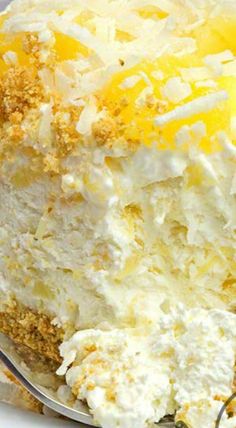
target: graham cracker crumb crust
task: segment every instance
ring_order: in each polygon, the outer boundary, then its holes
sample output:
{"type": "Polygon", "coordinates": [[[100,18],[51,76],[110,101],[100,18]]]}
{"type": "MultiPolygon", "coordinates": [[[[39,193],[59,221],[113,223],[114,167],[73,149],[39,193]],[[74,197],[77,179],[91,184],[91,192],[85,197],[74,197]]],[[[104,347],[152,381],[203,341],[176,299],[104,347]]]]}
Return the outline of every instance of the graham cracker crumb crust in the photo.
{"type": "Polygon", "coordinates": [[[61,363],[61,358],[59,352],[59,346],[63,339],[63,330],[57,327],[52,325],[51,320],[47,315],[38,313],[29,308],[25,307],[17,302],[14,301],[10,304],[5,306],[4,311],[0,312],[0,331],[12,339],[15,343],[27,346],[34,351],[56,362],[61,363]]]}

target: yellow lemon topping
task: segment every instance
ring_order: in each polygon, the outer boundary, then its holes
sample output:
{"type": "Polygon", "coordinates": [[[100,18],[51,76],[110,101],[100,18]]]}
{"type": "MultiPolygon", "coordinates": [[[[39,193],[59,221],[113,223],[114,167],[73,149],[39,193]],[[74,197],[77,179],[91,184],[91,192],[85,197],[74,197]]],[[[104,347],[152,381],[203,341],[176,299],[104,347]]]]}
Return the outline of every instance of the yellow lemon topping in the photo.
{"type": "MultiPolygon", "coordinates": [[[[97,106],[94,112],[94,135],[104,143],[122,137],[127,143],[148,145],[156,144],[159,150],[174,149],[187,152],[195,143],[205,153],[210,154],[222,149],[220,135],[223,131],[230,140],[235,141],[236,96],[236,31],[235,18],[231,16],[217,16],[197,25],[189,25],[189,30],[183,31],[178,25],[174,31],[167,31],[166,43],[157,44],[156,52],[151,59],[147,51],[142,50],[142,36],[137,28],[133,31],[128,30],[126,25],[107,21],[108,17],[97,17],[93,10],[80,12],[76,9],[67,17],[65,11],[59,10],[54,14],[55,24],[51,28],[50,19],[43,30],[36,31],[37,25],[30,27],[29,20],[20,26],[18,31],[14,26],[14,9],[1,17],[0,73],[4,79],[9,69],[13,67],[26,67],[37,68],[40,81],[45,75],[44,83],[51,92],[50,96],[57,99],[61,92],[55,84],[55,78],[62,86],[62,92],[78,92],[77,98],[73,93],[72,99],[62,103],[85,106],[91,96],[90,85],[93,93],[93,101],[97,106]],[[109,41],[113,42],[115,52],[110,55],[107,51],[109,41]],[[99,114],[101,110],[106,111],[105,120],[100,121],[99,114]],[[85,89],[79,90],[81,82],[85,89]]],[[[152,6],[129,11],[135,25],[143,23],[152,26],[161,39],[163,30],[157,29],[168,19],[168,13],[160,8],[152,6]]],[[[153,44],[149,49],[155,53],[155,43],[150,39],[153,44]]],[[[77,111],[78,117],[83,109],[79,107],[77,111]]]]}

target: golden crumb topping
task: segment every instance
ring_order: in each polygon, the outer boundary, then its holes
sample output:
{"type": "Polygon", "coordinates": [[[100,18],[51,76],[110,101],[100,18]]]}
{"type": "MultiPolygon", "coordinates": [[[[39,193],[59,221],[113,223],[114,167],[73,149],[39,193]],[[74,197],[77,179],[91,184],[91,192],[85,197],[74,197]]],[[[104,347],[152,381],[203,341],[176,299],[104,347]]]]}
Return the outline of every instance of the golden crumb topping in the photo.
{"type": "Polygon", "coordinates": [[[44,98],[42,86],[34,69],[18,66],[10,68],[1,79],[0,84],[0,115],[1,121],[9,121],[15,124],[21,121],[28,110],[37,106],[44,98]]]}
{"type": "Polygon", "coordinates": [[[207,155],[223,150],[222,133],[234,144],[236,137],[236,77],[235,14],[225,6],[213,14],[209,13],[211,5],[206,1],[206,8],[184,8],[181,2],[173,1],[166,10],[164,4],[157,8],[150,4],[127,2],[121,18],[117,2],[107,2],[106,8],[101,0],[83,5],[62,3],[64,9],[44,1],[35,0],[29,8],[27,2],[13,3],[7,13],[0,18],[0,121],[6,125],[1,131],[1,152],[8,153],[14,151],[18,143],[24,141],[23,145],[34,147],[36,157],[41,155],[46,171],[62,172],[61,165],[66,156],[79,151],[83,145],[104,145],[108,148],[125,147],[129,150],[135,150],[142,144],[148,146],[156,145],[159,150],[189,151],[194,144],[207,155]]]}
{"type": "Polygon", "coordinates": [[[38,41],[38,37],[34,34],[26,34],[23,39],[22,46],[22,47],[26,54],[31,55],[36,59],[39,60],[40,54],[41,45],[38,41]]]}
{"type": "Polygon", "coordinates": [[[82,109],[72,106],[64,107],[60,102],[56,102],[53,108],[54,118],[53,116],[52,127],[55,138],[54,143],[56,151],[57,156],[61,157],[65,156],[71,152],[78,146],[81,141],[81,139],[76,129],[76,121],[78,121],[80,114],[82,109]]]}
{"type": "Polygon", "coordinates": [[[100,119],[92,125],[92,129],[93,135],[98,144],[104,144],[114,139],[117,135],[117,126],[115,120],[110,116],[106,116],[108,117],[100,119]]]}

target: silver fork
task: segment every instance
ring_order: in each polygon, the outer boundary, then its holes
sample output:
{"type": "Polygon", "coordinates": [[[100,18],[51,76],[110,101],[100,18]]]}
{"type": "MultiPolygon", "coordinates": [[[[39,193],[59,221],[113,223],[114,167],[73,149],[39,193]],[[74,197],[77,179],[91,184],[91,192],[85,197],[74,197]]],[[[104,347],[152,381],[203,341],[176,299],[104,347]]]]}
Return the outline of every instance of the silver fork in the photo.
{"type": "MultiPolygon", "coordinates": [[[[12,341],[2,334],[0,334],[0,359],[8,369],[15,377],[32,395],[49,408],[66,417],[75,421],[92,426],[97,426],[93,420],[87,407],[81,401],[81,410],[75,409],[59,401],[58,397],[54,391],[39,384],[34,380],[33,381],[30,372],[25,368],[25,363],[15,351],[15,346],[12,341]]],[[[158,428],[174,428],[175,426],[173,422],[164,421],[157,424],[158,428]]]]}
{"type": "Polygon", "coordinates": [[[33,379],[31,374],[26,365],[25,362],[15,350],[15,344],[8,338],[2,334],[0,334],[0,359],[7,368],[24,387],[36,398],[45,405],[56,412],[73,420],[89,425],[96,426],[86,406],[81,403],[81,410],[76,410],[60,402],[56,394],[53,390],[41,385],[33,379]]]}

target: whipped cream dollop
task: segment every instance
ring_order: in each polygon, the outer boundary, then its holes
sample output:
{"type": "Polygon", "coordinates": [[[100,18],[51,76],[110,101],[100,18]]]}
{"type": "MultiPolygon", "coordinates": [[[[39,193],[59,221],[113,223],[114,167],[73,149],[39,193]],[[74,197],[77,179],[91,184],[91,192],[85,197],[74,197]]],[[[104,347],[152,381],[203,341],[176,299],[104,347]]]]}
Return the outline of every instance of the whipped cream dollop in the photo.
{"type": "MultiPolygon", "coordinates": [[[[189,427],[197,428],[201,419],[205,428],[214,428],[216,420],[224,400],[231,395],[234,372],[234,365],[236,342],[236,316],[225,311],[215,310],[208,311],[198,308],[187,310],[181,307],[162,316],[158,324],[148,331],[143,329],[87,330],[79,332],[61,346],[61,355],[65,359],[57,374],[66,374],[67,383],[78,398],[87,401],[96,422],[107,428],[123,427],[128,428],[135,426],[141,428],[153,422],[158,422],[163,416],[177,412],[176,421],[184,421],[189,427]]],[[[225,416],[221,423],[222,428],[235,427],[236,417],[229,419],[225,416]]]]}

